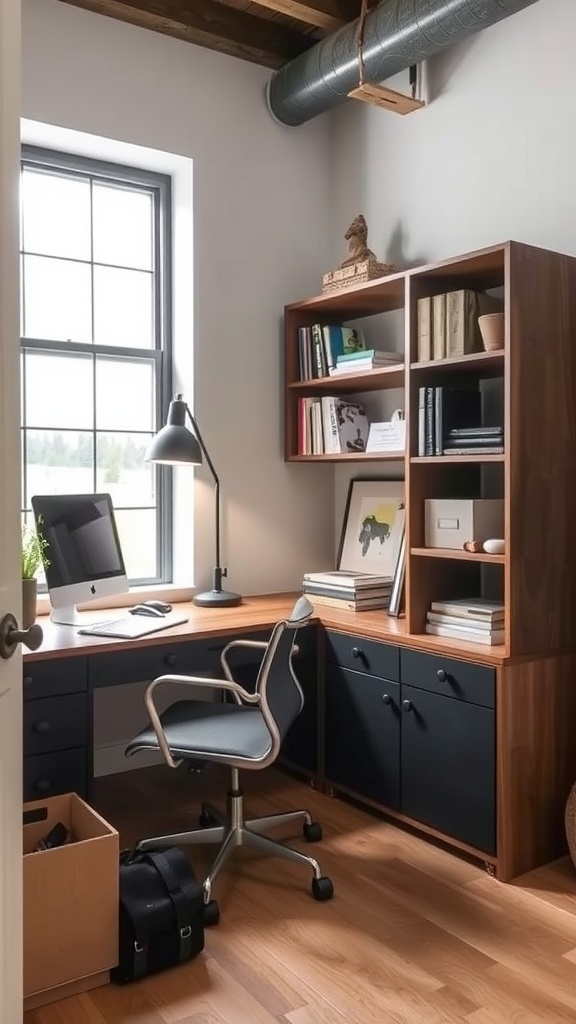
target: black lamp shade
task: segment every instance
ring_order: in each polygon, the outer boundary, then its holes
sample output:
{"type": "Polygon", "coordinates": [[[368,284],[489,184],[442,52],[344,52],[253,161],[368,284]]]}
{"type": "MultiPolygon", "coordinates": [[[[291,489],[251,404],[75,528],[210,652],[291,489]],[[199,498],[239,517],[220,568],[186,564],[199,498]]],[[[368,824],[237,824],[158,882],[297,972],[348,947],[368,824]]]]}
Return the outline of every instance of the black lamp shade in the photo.
{"type": "Polygon", "coordinates": [[[202,451],[196,436],[185,426],[186,408],[186,403],[178,399],[171,401],[166,425],[152,438],[145,455],[145,460],[165,464],[189,464],[200,465],[203,461],[202,451]]]}

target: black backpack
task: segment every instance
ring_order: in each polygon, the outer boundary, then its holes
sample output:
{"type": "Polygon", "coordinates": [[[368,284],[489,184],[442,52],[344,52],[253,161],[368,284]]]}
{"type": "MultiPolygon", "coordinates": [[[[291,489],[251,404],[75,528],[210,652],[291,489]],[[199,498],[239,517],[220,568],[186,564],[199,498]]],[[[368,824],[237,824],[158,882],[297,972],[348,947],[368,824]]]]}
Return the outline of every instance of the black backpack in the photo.
{"type": "Polygon", "coordinates": [[[112,981],[121,984],[135,980],[190,960],[204,949],[204,911],[203,890],[196,880],[189,861],[179,848],[170,848],[162,851],[124,852],[121,856],[120,877],[119,964],[111,973],[112,981]]]}

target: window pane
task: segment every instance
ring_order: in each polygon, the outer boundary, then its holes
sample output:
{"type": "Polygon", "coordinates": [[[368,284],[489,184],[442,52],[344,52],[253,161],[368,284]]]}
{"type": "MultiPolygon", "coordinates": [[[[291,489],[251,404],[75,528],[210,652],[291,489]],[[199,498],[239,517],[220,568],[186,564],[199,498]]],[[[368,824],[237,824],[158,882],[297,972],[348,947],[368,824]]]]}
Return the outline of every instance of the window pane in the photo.
{"type": "Polygon", "coordinates": [[[25,430],[26,480],[26,492],[28,508],[30,505],[30,497],[36,494],[62,494],[89,493],[94,491],[93,455],[93,435],[87,432],[60,432],[44,430],[25,430]]]}
{"type": "Polygon", "coordinates": [[[116,519],[127,572],[129,579],[138,579],[153,578],[158,575],[158,570],[156,558],[156,510],[116,510],[116,519]]]}
{"type": "Polygon", "coordinates": [[[153,235],[152,204],[152,197],[150,193],[95,182],[93,189],[93,211],[94,217],[93,240],[94,247],[93,258],[95,262],[148,270],[152,270],[153,251],[152,246],[153,235]]]}
{"type": "Polygon", "coordinates": [[[24,335],[31,338],[92,343],[91,315],[91,274],[89,265],[44,257],[25,256],[23,280],[24,294],[24,335]]]}
{"type": "Polygon", "coordinates": [[[155,431],[155,369],[153,364],[135,359],[130,360],[96,357],[96,428],[101,430],[155,431]]]}
{"type": "Polygon", "coordinates": [[[128,270],[122,270],[94,265],[94,339],[97,344],[128,346],[145,348],[153,346],[153,319],[152,290],[153,276],[147,272],[128,270]]]}
{"type": "Polygon", "coordinates": [[[65,355],[27,351],[25,355],[25,375],[24,379],[25,397],[24,423],[29,427],[87,429],[93,429],[93,360],[92,356],[65,355]]]}
{"type": "Polygon", "coordinates": [[[22,175],[22,203],[23,247],[25,251],[47,255],[62,256],[74,259],[90,259],[90,181],[25,168],[22,175]]]}
{"type": "Polygon", "coordinates": [[[149,507],[155,504],[154,467],[144,461],[145,452],[152,435],[103,433],[97,435],[97,467],[96,490],[111,493],[115,508],[123,506],[140,506],[149,507]]]}

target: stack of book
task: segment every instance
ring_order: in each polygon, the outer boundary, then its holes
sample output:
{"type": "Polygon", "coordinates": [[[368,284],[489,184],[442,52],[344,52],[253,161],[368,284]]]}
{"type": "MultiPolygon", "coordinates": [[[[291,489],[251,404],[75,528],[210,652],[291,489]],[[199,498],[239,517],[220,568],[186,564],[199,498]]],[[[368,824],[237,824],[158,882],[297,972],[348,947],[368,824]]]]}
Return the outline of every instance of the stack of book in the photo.
{"type": "Polygon", "coordinates": [[[459,388],[444,386],[419,388],[418,426],[418,456],[438,455],[501,454],[504,450],[504,434],[502,425],[487,426],[481,425],[482,411],[482,396],[477,387],[459,388]]]}
{"type": "Polygon", "coordinates": [[[420,298],[417,303],[418,361],[459,357],[484,350],[478,322],[479,315],[502,311],[504,307],[502,299],[469,289],[460,289],[452,292],[420,298]]]}
{"type": "Polygon", "coordinates": [[[403,359],[398,353],[383,351],[375,349],[362,349],[357,351],[339,355],[334,366],[329,369],[330,376],[338,376],[391,366],[396,366],[402,363],[403,359]]]}
{"type": "Polygon", "coordinates": [[[332,607],[356,611],[370,610],[388,607],[393,578],[379,575],[343,570],[327,572],[305,573],[303,583],[303,592],[309,596],[314,604],[320,604],[332,607]]]}
{"type": "Polygon", "coordinates": [[[322,396],[322,398],[305,397],[298,400],[298,454],[310,455],[335,454],[348,454],[365,451],[369,432],[369,423],[363,403],[334,396],[322,396]]]}
{"type": "Polygon", "coordinates": [[[443,440],[443,454],[449,455],[488,454],[500,454],[504,452],[504,435],[502,426],[454,428],[450,429],[443,440]]]}
{"type": "Polygon", "coordinates": [[[486,645],[495,645],[504,643],[504,603],[477,597],[432,602],[427,614],[426,633],[486,645]]]}

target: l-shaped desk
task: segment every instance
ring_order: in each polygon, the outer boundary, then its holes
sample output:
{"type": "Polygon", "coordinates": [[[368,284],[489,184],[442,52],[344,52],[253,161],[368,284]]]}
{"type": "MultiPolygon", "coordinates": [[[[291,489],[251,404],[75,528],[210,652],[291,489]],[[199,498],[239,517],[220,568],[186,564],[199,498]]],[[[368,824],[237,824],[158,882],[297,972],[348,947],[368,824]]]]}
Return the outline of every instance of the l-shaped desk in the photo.
{"type": "MultiPolygon", "coordinates": [[[[563,815],[566,796],[576,777],[576,745],[573,741],[573,724],[576,720],[576,655],[571,653],[546,658],[508,659],[500,647],[485,648],[407,632],[404,620],[389,618],[384,611],[356,613],[318,606],[314,621],[298,634],[297,672],[305,694],[305,708],[286,737],[281,760],[320,788],[347,796],[480,859],[500,880],[508,880],[565,853],[563,815]]],[[[231,638],[239,636],[266,639],[275,622],[288,616],[297,594],[246,597],[240,607],[213,610],[186,603],[175,608],[188,616],[188,623],[134,640],[89,637],[40,617],[45,639],[37,651],[24,654],[24,797],[27,801],[73,790],[90,798],[93,779],[93,693],[97,688],[145,681],[167,673],[220,675],[220,651],[231,638]]],[[[253,682],[258,668],[253,651],[245,651],[235,668],[245,686],[253,682]]],[[[94,613],[94,620],[122,615],[121,610],[94,613]]]]}

